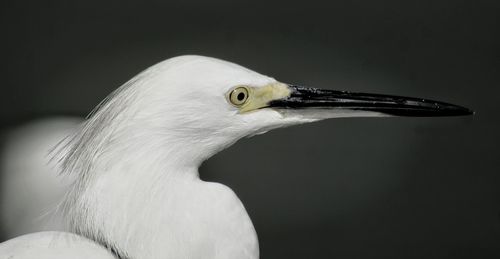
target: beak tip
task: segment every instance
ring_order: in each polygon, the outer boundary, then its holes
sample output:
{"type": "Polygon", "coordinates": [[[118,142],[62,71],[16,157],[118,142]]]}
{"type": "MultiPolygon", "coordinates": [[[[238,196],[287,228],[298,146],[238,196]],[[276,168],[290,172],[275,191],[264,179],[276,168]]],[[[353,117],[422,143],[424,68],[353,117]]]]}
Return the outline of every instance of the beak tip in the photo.
{"type": "Polygon", "coordinates": [[[465,116],[474,115],[475,113],[476,112],[468,108],[460,106],[454,106],[450,112],[450,114],[444,116],[465,116]]]}

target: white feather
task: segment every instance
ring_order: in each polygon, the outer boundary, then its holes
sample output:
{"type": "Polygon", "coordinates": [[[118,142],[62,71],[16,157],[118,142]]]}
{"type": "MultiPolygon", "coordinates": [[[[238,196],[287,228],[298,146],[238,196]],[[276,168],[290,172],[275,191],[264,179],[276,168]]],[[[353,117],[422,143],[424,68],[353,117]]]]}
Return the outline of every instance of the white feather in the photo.
{"type": "Polygon", "coordinates": [[[55,259],[59,258],[63,259],[116,259],[112,253],[88,239],[74,234],[63,232],[39,232],[21,236],[0,244],[0,259],[55,259]]]}
{"type": "Polygon", "coordinates": [[[150,68],[137,76],[113,93],[69,141],[62,146],[62,151],[67,154],[62,162],[65,173],[78,175],[76,185],[68,195],[63,207],[74,231],[105,244],[123,256],[133,258],[258,258],[259,253],[256,233],[243,205],[230,189],[220,184],[203,182],[198,178],[198,168],[203,161],[246,135],[252,134],[270,125],[271,121],[281,122],[282,117],[278,112],[266,111],[244,116],[238,113],[236,108],[227,103],[225,95],[230,88],[240,84],[262,86],[276,81],[231,63],[211,58],[195,56],[184,56],[165,61],[150,68]]]}
{"type": "Polygon", "coordinates": [[[198,168],[202,162],[243,137],[262,133],[275,128],[340,116],[350,116],[342,113],[286,113],[271,109],[263,109],[242,113],[227,101],[226,93],[235,86],[244,85],[257,88],[276,83],[274,79],[257,73],[232,63],[212,58],[197,56],[183,56],[164,61],[139,74],[114,92],[94,111],[92,116],[70,137],[59,146],[55,157],[61,157],[61,169],[63,173],[76,177],[75,183],[67,194],[61,208],[73,231],[104,245],[124,258],[139,259],[152,258],[199,259],[257,259],[259,255],[257,236],[243,205],[231,189],[221,184],[205,182],[199,179],[198,168]]]}

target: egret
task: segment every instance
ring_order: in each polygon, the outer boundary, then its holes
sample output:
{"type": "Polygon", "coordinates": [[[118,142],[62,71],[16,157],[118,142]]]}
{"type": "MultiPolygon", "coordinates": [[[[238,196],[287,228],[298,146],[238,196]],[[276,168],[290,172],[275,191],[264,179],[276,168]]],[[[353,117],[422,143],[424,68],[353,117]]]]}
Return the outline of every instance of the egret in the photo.
{"type": "MultiPolygon", "coordinates": [[[[472,114],[469,109],[451,104],[423,99],[375,94],[354,93],[303,87],[281,82],[230,62],[202,56],[179,56],[159,63],[144,71],[116,90],[101,103],[89,119],[59,145],[55,152],[61,155],[60,164],[62,173],[75,176],[76,180],[68,191],[59,207],[68,223],[70,231],[101,244],[103,251],[112,251],[119,258],[141,259],[146,258],[181,258],[254,259],[259,258],[259,248],[256,231],[242,203],[231,189],[221,184],[202,181],[199,177],[198,169],[202,162],[242,138],[264,133],[273,129],[331,118],[347,117],[416,116],[451,116],[472,114]]],[[[42,232],[43,234],[29,234],[0,245],[0,253],[12,255],[20,252],[11,243],[36,242],[40,235],[45,239],[67,234],[63,232],[42,232]]],[[[54,238],[55,245],[46,249],[57,251],[64,242],[54,238]]]]}

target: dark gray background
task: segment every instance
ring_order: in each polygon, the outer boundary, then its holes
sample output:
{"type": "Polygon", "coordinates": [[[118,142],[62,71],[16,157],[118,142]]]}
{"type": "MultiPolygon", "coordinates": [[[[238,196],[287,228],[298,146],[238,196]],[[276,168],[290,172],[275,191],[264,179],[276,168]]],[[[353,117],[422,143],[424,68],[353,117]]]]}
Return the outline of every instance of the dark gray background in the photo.
{"type": "Polygon", "coordinates": [[[274,131],[262,136],[243,140],[206,162],[201,169],[202,178],[223,183],[234,189],[246,206],[259,234],[262,258],[371,258],[376,257],[413,258],[494,258],[500,257],[500,173],[498,148],[500,128],[499,112],[500,52],[500,1],[333,1],[327,2],[209,1],[33,1],[1,1],[1,82],[0,117],[3,128],[34,118],[58,114],[85,115],[110,92],[140,71],[157,62],[181,54],[200,54],[230,60],[286,82],[326,88],[425,97],[464,105],[477,111],[473,117],[433,118],[338,119],[274,131]]]}

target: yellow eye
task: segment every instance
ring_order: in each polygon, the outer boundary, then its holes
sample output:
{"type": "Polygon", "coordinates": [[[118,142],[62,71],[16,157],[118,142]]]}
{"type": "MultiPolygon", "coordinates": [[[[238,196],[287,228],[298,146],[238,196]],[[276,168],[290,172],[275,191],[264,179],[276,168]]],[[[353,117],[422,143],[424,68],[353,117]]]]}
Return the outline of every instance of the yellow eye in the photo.
{"type": "Polygon", "coordinates": [[[249,92],[247,88],[245,87],[237,87],[231,91],[229,95],[229,100],[232,104],[236,106],[240,106],[244,104],[248,100],[249,94],[249,92]]]}

